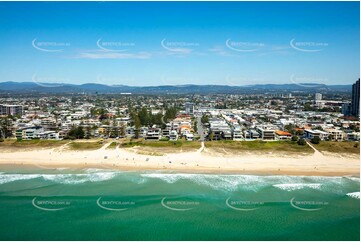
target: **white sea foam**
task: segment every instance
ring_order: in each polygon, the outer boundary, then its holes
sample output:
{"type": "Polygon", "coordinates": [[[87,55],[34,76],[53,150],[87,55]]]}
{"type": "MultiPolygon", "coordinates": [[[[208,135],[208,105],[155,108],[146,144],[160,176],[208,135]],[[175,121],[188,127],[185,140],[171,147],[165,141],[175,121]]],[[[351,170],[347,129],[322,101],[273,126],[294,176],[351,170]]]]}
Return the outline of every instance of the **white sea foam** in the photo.
{"type": "Polygon", "coordinates": [[[82,174],[55,174],[43,175],[43,179],[51,181],[58,183],[65,184],[78,184],[88,182],[97,182],[109,180],[113,178],[116,174],[117,173],[109,172],[96,172],[98,173],[82,174]]]}
{"type": "Polygon", "coordinates": [[[39,174],[0,174],[0,184],[3,184],[20,180],[28,180],[38,178],[42,176],[39,174]]]}
{"type": "Polygon", "coordinates": [[[346,195],[353,198],[358,199],[360,199],[360,192],[353,192],[351,193],[347,193],[346,195]]]}
{"type": "Polygon", "coordinates": [[[317,190],[321,188],[321,184],[313,183],[293,183],[291,184],[279,184],[273,185],[273,186],[282,190],[291,191],[298,190],[306,188],[317,189],[317,190]]]}
{"type": "Polygon", "coordinates": [[[97,182],[109,180],[118,174],[115,172],[96,172],[98,173],[75,174],[0,174],[0,184],[3,184],[16,181],[24,180],[28,180],[38,178],[42,178],[46,180],[62,184],[76,184],[88,182],[97,182]]]}
{"type": "Polygon", "coordinates": [[[141,174],[142,177],[147,178],[154,178],[162,180],[168,183],[174,183],[181,180],[188,180],[195,183],[199,185],[203,185],[211,187],[214,189],[220,189],[228,191],[234,191],[240,188],[247,190],[256,190],[268,184],[272,181],[276,181],[280,182],[280,178],[282,181],[291,179],[290,177],[284,176],[285,177],[277,176],[267,176],[241,175],[221,175],[199,174],[170,174],[154,173],[152,174],[141,174]]]}
{"type": "Polygon", "coordinates": [[[345,176],[345,178],[346,178],[353,181],[360,182],[360,178],[359,177],[345,176]]]}

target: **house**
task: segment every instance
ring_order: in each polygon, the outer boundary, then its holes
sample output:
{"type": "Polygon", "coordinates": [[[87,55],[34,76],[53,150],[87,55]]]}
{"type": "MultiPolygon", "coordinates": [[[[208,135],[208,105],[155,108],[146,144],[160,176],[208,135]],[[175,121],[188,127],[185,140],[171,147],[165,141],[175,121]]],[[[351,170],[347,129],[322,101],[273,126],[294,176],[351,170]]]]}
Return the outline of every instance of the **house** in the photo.
{"type": "Polygon", "coordinates": [[[59,140],[64,138],[60,138],[59,133],[60,132],[50,131],[46,131],[42,133],[38,133],[38,137],[41,139],[54,140],[59,140]]]}
{"type": "Polygon", "coordinates": [[[344,139],[348,141],[360,141],[360,132],[356,132],[352,130],[344,130],[344,139]]]}
{"type": "Polygon", "coordinates": [[[162,132],[162,136],[165,137],[169,138],[170,134],[170,129],[166,128],[167,129],[163,129],[162,132]]]}
{"type": "Polygon", "coordinates": [[[244,139],[247,140],[254,140],[260,138],[260,137],[259,133],[255,130],[253,129],[249,129],[251,130],[245,130],[244,133],[244,139]]]}
{"type": "Polygon", "coordinates": [[[43,127],[39,126],[36,126],[32,127],[28,127],[16,130],[16,138],[19,140],[23,140],[40,139],[39,134],[43,133],[44,131],[43,127]]]}
{"type": "Polygon", "coordinates": [[[169,140],[172,141],[177,141],[178,139],[178,135],[177,131],[173,130],[169,132],[169,140]]]}
{"type": "Polygon", "coordinates": [[[291,139],[292,135],[291,133],[279,130],[277,130],[275,131],[276,139],[280,140],[284,140],[291,139]]]}
{"type": "Polygon", "coordinates": [[[232,131],[233,139],[234,140],[239,141],[243,139],[242,131],[240,127],[238,125],[237,127],[233,127],[232,131]]]}
{"type": "Polygon", "coordinates": [[[192,133],[189,133],[185,134],[185,139],[188,141],[193,141],[194,139],[194,135],[192,133]]]}
{"type": "Polygon", "coordinates": [[[313,139],[315,137],[319,137],[321,141],[322,140],[328,139],[328,135],[329,135],[328,133],[320,130],[315,130],[305,129],[304,132],[304,137],[307,139],[313,139]]]}
{"type": "Polygon", "coordinates": [[[256,128],[258,129],[256,129],[258,133],[259,133],[262,140],[275,140],[275,131],[273,129],[269,129],[258,127],[256,128]]]}
{"type": "Polygon", "coordinates": [[[333,141],[342,141],[344,138],[344,132],[340,131],[342,130],[334,129],[325,129],[325,131],[329,134],[327,138],[333,141]]]}
{"type": "Polygon", "coordinates": [[[161,129],[159,128],[152,128],[148,130],[145,137],[146,140],[159,140],[161,136],[161,129]]]}

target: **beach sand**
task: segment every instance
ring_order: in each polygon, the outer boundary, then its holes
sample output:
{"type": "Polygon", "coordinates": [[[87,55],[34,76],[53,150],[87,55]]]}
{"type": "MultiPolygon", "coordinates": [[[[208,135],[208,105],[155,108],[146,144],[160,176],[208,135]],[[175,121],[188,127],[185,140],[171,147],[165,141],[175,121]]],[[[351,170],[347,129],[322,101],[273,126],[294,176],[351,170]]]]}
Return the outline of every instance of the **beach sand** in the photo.
{"type": "Polygon", "coordinates": [[[138,148],[141,147],[107,149],[105,144],[101,149],[96,150],[76,151],[61,147],[46,149],[18,150],[20,149],[0,149],[0,165],[29,166],[37,166],[40,168],[85,168],[89,167],[111,169],[117,169],[131,171],[140,171],[153,170],[169,172],[200,173],[223,173],[269,175],[291,175],[344,176],[348,175],[359,176],[360,172],[360,164],[359,155],[350,155],[333,153],[323,154],[317,151],[310,154],[274,154],[270,153],[262,154],[255,154],[247,152],[234,154],[230,151],[220,153],[202,146],[199,150],[187,152],[181,152],[164,154],[160,156],[150,155],[138,148]]]}

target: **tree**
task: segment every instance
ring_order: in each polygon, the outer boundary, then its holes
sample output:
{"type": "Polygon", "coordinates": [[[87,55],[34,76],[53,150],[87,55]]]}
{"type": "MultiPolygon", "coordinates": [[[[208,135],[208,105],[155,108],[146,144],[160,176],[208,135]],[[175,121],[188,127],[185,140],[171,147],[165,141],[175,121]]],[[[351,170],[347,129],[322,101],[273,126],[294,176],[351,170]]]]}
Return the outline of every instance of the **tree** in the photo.
{"type": "Polygon", "coordinates": [[[85,135],[84,131],[82,127],[78,126],[79,127],[74,127],[70,130],[68,135],[69,137],[70,138],[83,139],[85,135]]]}
{"type": "Polygon", "coordinates": [[[139,135],[141,124],[140,120],[138,116],[135,116],[134,122],[135,130],[135,138],[139,138],[139,135]]]}
{"type": "Polygon", "coordinates": [[[302,136],[304,134],[304,130],[297,130],[296,133],[297,135],[302,136]]]}
{"type": "Polygon", "coordinates": [[[123,138],[125,135],[125,126],[122,122],[120,128],[120,134],[123,138]]]}
{"type": "Polygon", "coordinates": [[[208,116],[204,114],[201,118],[202,125],[203,124],[204,124],[209,122],[209,117],[208,116]]]}
{"type": "Polygon", "coordinates": [[[298,145],[306,145],[306,141],[302,138],[301,138],[297,141],[298,145]]]}
{"type": "Polygon", "coordinates": [[[290,133],[294,134],[294,130],[295,126],[294,124],[287,124],[286,126],[285,124],[285,129],[290,133]]]}
{"type": "Polygon", "coordinates": [[[209,134],[209,139],[212,140],[214,139],[214,133],[213,132],[209,134]]]}
{"type": "Polygon", "coordinates": [[[314,136],[311,140],[311,143],[315,144],[319,144],[320,143],[320,139],[317,135],[315,138],[314,136]]]}
{"type": "Polygon", "coordinates": [[[7,117],[5,118],[0,119],[0,138],[7,138],[12,136],[12,125],[11,118],[7,117]]]}
{"type": "Polygon", "coordinates": [[[193,128],[194,132],[197,132],[197,121],[194,121],[194,127],[193,128]]]}
{"type": "Polygon", "coordinates": [[[167,109],[164,116],[164,120],[170,120],[175,118],[177,113],[177,109],[175,107],[171,107],[167,109]]]}
{"type": "Polygon", "coordinates": [[[88,126],[86,128],[86,137],[85,138],[89,139],[91,135],[91,128],[92,127],[88,126]]]}
{"type": "Polygon", "coordinates": [[[292,136],[291,140],[294,141],[298,141],[298,136],[292,136]]]}
{"type": "Polygon", "coordinates": [[[138,115],[141,125],[149,125],[151,120],[150,114],[146,108],[144,106],[138,113],[138,115]]]}

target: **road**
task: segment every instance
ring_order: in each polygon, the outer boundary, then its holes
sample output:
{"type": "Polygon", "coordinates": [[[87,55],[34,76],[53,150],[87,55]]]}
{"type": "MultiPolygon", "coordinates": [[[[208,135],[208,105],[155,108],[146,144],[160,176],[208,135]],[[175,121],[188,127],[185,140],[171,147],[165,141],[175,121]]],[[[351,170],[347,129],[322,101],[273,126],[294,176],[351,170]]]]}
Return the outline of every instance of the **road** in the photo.
{"type": "Polygon", "coordinates": [[[200,137],[200,141],[203,142],[204,142],[205,138],[205,136],[203,126],[201,120],[201,116],[197,116],[197,132],[200,137]]]}

